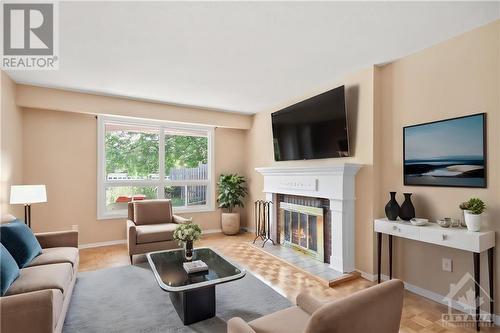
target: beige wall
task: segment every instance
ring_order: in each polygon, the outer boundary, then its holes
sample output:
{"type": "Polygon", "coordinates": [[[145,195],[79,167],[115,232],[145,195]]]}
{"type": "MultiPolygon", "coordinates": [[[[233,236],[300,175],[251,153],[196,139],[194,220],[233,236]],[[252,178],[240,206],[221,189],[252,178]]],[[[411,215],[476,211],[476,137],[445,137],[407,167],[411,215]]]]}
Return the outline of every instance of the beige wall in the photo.
{"type": "Polygon", "coordinates": [[[373,145],[374,139],[373,135],[374,95],[374,68],[369,68],[346,76],[327,89],[336,87],[340,85],[345,85],[349,115],[350,142],[352,151],[352,157],[346,158],[298,161],[275,162],[273,153],[271,119],[271,112],[265,112],[257,113],[254,117],[252,127],[247,134],[248,162],[246,172],[248,179],[250,194],[247,201],[247,215],[250,228],[254,228],[253,201],[266,198],[262,192],[263,186],[263,177],[255,171],[255,167],[278,166],[315,165],[328,165],[342,163],[359,163],[363,165],[356,178],[356,268],[369,273],[373,273],[373,236],[372,225],[374,216],[373,211],[374,185],[373,172],[373,145]]]}
{"type": "Polygon", "coordinates": [[[251,116],[242,114],[223,112],[206,109],[150,102],[124,98],[89,94],[77,92],[24,85],[17,85],[16,98],[17,105],[21,107],[91,114],[103,114],[134,117],[211,125],[221,127],[241,129],[249,129],[251,124],[251,116]]]}
{"type": "MultiPolygon", "coordinates": [[[[310,161],[274,162],[270,112],[261,112],[251,117],[239,115],[196,110],[185,113],[174,107],[151,103],[23,86],[17,87],[17,102],[26,108],[22,116],[13,102],[14,91],[12,82],[2,74],[2,158],[5,150],[10,162],[2,162],[2,205],[4,205],[7,182],[47,183],[48,203],[33,206],[33,223],[35,231],[65,229],[75,224],[79,225],[82,244],[123,239],[125,234],[123,221],[112,220],[96,221],[96,120],[91,114],[100,113],[204,123],[237,129],[216,129],[216,172],[238,172],[247,176],[250,194],[247,200],[246,218],[243,223],[253,228],[252,202],[263,197],[261,176],[255,172],[254,167],[281,165],[323,165],[347,162],[364,164],[356,178],[356,268],[368,273],[374,273],[374,251],[373,218],[384,215],[383,208],[388,199],[388,191],[413,192],[417,215],[425,217],[459,216],[458,203],[472,196],[479,196],[488,204],[485,227],[500,231],[500,227],[496,220],[500,214],[500,175],[497,171],[500,160],[498,147],[500,130],[500,22],[493,23],[385,66],[365,69],[346,76],[322,91],[345,83],[347,90],[353,157],[310,161]],[[402,186],[402,126],[469,114],[488,112],[488,189],[472,189],[402,186]],[[4,172],[4,164],[16,171],[12,174],[4,172]],[[18,171],[24,162],[23,174],[18,171]],[[73,180],[76,173],[80,179],[73,180]]],[[[458,281],[464,272],[472,271],[472,256],[466,252],[410,241],[397,240],[395,250],[395,275],[414,285],[445,295],[448,291],[449,283],[458,281]],[[441,270],[441,257],[454,259],[454,273],[448,273],[441,270]]],[[[219,229],[219,212],[192,214],[205,229],[219,229]]],[[[498,268],[496,274],[496,286],[500,280],[498,268]]],[[[497,254],[496,267],[500,267],[500,259],[497,254]]]]}
{"type": "MultiPolygon", "coordinates": [[[[388,191],[398,191],[399,195],[398,200],[402,201],[402,192],[412,192],[417,215],[421,217],[434,218],[449,216],[457,218],[461,215],[457,204],[471,197],[478,197],[484,200],[488,208],[485,218],[484,228],[500,231],[500,152],[499,148],[500,140],[500,20],[495,23],[485,26],[385,66],[379,70],[381,117],[380,125],[381,141],[381,186],[377,203],[378,215],[383,216],[383,207],[389,199],[388,191]],[[488,189],[482,189],[403,186],[402,171],[402,127],[408,125],[477,113],[487,112],[488,180],[488,189]]],[[[451,282],[456,283],[466,271],[472,273],[473,265],[472,254],[463,251],[453,250],[438,246],[423,244],[413,241],[397,240],[395,250],[395,275],[410,283],[446,296],[451,282]],[[441,271],[441,261],[443,257],[453,259],[453,273],[441,271]]],[[[496,255],[496,280],[497,292],[500,285],[500,257],[496,255]]],[[[485,279],[487,275],[485,254],[482,258],[483,286],[487,286],[485,279]]],[[[496,292],[496,299],[500,299],[500,293],[496,292]]]]}
{"type": "MultiPolygon", "coordinates": [[[[32,226],[35,231],[65,230],[77,224],[80,234],[80,243],[85,244],[125,239],[125,220],[96,220],[96,192],[97,144],[96,140],[97,122],[95,116],[85,114],[34,109],[24,109],[23,125],[24,129],[24,182],[47,184],[48,203],[33,205],[32,210],[33,219],[32,226]]],[[[217,128],[215,132],[215,168],[216,176],[224,172],[236,172],[243,173],[245,164],[243,147],[245,138],[244,130],[217,128]]],[[[220,210],[214,212],[183,214],[185,216],[191,216],[204,229],[220,229],[220,210]]]]}
{"type": "Polygon", "coordinates": [[[24,213],[22,206],[16,205],[9,205],[10,193],[10,185],[22,184],[23,180],[22,170],[23,160],[22,150],[23,146],[22,133],[23,133],[22,120],[23,116],[21,110],[15,103],[15,84],[2,70],[0,79],[1,91],[0,142],[1,149],[0,160],[1,169],[0,174],[0,216],[9,213],[20,216],[24,213]]]}

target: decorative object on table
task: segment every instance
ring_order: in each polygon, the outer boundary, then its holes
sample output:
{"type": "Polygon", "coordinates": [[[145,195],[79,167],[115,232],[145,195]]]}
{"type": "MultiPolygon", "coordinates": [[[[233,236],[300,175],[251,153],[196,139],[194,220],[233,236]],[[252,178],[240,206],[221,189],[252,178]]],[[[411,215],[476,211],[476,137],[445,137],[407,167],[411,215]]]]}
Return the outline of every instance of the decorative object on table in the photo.
{"type": "Polygon", "coordinates": [[[42,203],[47,202],[46,188],[45,185],[12,185],[10,195],[10,204],[24,204],[25,223],[31,228],[31,204],[38,203],[42,203]]]}
{"type": "Polygon", "coordinates": [[[422,218],[412,218],[410,221],[411,224],[415,226],[424,226],[428,224],[429,223],[428,219],[422,218]]]}
{"type": "Polygon", "coordinates": [[[183,243],[184,247],[185,255],[185,259],[189,261],[192,260],[193,254],[193,242],[201,238],[202,231],[198,224],[191,223],[184,224],[179,224],[176,228],[173,235],[174,239],[179,241],[183,243]]]}
{"type": "Polygon", "coordinates": [[[234,207],[244,207],[243,199],[247,193],[247,190],[245,186],[245,177],[235,174],[221,174],[218,183],[219,192],[217,200],[220,208],[227,210],[221,214],[221,224],[223,233],[227,235],[234,235],[239,233],[240,229],[240,212],[233,212],[234,207]]]}
{"type": "Polygon", "coordinates": [[[276,244],[272,238],[271,240],[270,229],[270,215],[271,205],[273,205],[273,201],[257,200],[254,204],[255,229],[256,235],[255,240],[254,238],[253,245],[258,238],[259,238],[263,241],[262,246],[263,248],[268,240],[274,245],[276,244]]]}
{"type": "Polygon", "coordinates": [[[385,213],[387,217],[389,220],[394,221],[398,219],[400,207],[395,197],[396,196],[396,192],[390,192],[390,201],[386,204],[385,209],[385,213]]]}
{"type": "Polygon", "coordinates": [[[451,228],[460,228],[462,227],[461,222],[461,220],[459,219],[450,218],[446,218],[444,219],[449,219],[451,223],[451,228]]]}
{"type": "Polygon", "coordinates": [[[404,193],[405,200],[404,201],[400,208],[399,212],[399,216],[402,220],[409,221],[416,216],[415,213],[415,209],[412,203],[411,198],[412,193],[404,193]]]}
{"type": "Polygon", "coordinates": [[[480,231],[482,217],[482,213],[486,210],[486,206],[482,200],[478,198],[471,198],[470,200],[460,205],[460,208],[464,209],[464,216],[466,225],[468,230],[476,232],[480,231]]]}
{"type": "Polygon", "coordinates": [[[209,270],[208,265],[201,260],[195,260],[197,261],[188,262],[184,262],[183,265],[184,270],[189,274],[204,272],[209,270]]]}
{"type": "Polygon", "coordinates": [[[452,224],[452,219],[450,218],[442,218],[444,219],[439,219],[436,221],[438,224],[440,226],[444,228],[449,228],[452,224]]]}
{"type": "Polygon", "coordinates": [[[460,222],[461,227],[467,227],[466,223],[465,222],[465,210],[467,210],[467,202],[462,202],[459,206],[460,210],[461,208],[462,213],[461,217],[460,222]]]}
{"type": "Polygon", "coordinates": [[[474,187],[485,188],[487,185],[485,168],[486,154],[485,134],[486,124],[486,113],[473,115],[410,126],[404,127],[404,154],[404,185],[459,187],[474,187]]]}

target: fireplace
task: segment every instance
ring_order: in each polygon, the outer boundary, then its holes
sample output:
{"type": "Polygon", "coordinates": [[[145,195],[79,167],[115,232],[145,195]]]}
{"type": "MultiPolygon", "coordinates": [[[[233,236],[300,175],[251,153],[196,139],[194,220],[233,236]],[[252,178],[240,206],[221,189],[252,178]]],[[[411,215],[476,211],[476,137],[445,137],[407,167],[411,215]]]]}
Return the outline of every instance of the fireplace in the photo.
{"type": "Polygon", "coordinates": [[[280,219],[279,223],[280,227],[280,243],[285,246],[291,247],[298,250],[324,263],[324,239],[323,226],[324,216],[322,208],[294,204],[286,202],[280,202],[279,209],[279,213],[280,219]]]}
{"type": "Polygon", "coordinates": [[[273,239],[284,245],[293,247],[307,253],[317,259],[329,263],[329,267],[338,272],[349,273],[355,271],[354,206],[355,176],[361,165],[347,163],[327,166],[275,167],[256,168],[256,171],[264,176],[264,192],[267,201],[273,201],[275,209],[271,210],[270,223],[270,234],[273,239]],[[318,232],[319,228],[323,228],[323,236],[318,232]],[[312,226],[317,229],[311,231],[312,226]],[[296,206],[308,206],[307,208],[296,206]]]}

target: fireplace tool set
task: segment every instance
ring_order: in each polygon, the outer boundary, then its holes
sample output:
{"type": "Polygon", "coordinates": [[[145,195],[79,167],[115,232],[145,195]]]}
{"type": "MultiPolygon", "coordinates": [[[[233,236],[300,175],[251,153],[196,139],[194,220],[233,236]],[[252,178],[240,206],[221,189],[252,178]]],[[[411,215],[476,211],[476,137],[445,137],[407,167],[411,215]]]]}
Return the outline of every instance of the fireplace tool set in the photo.
{"type": "Polygon", "coordinates": [[[274,246],[275,242],[271,239],[270,222],[270,210],[273,203],[272,201],[258,200],[254,202],[255,216],[256,236],[253,242],[255,245],[255,241],[260,238],[263,242],[262,247],[264,247],[267,241],[271,241],[274,246]]]}

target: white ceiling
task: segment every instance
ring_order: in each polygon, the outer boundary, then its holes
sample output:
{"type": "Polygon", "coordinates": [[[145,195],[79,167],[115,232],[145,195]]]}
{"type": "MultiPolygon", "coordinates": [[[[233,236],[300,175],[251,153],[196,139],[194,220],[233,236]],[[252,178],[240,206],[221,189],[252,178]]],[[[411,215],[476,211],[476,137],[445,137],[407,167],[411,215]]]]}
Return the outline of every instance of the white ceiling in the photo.
{"type": "Polygon", "coordinates": [[[56,71],[12,71],[8,74],[17,82],[44,86],[122,96],[247,113],[277,109],[317,92],[331,88],[341,75],[370,65],[389,62],[500,18],[500,2],[234,2],[61,2],[60,7],[60,69],[56,71]]]}

